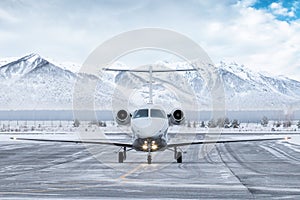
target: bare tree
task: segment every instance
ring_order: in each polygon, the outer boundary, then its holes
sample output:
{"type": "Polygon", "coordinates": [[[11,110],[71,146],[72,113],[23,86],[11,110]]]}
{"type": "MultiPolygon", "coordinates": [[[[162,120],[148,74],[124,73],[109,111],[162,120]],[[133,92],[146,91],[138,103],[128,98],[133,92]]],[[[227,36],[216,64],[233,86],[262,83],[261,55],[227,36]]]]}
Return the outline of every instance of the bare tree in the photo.
{"type": "Polygon", "coordinates": [[[283,122],[283,127],[291,127],[292,124],[290,120],[286,120],[288,121],[283,122]]]}
{"type": "Polygon", "coordinates": [[[196,128],[197,126],[197,124],[195,120],[193,123],[193,128],[196,128]]]}
{"type": "Polygon", "coordinates": [[[224,118],[218,118],[216,124],[218,127],[224,127],[224,118]]]}
{"type": "Polygon", "coordinates": [[[217,125],[214,119],[211,119],[208,123],[208,127],[211,128],[216,128],[217,126],[217,125]]]}

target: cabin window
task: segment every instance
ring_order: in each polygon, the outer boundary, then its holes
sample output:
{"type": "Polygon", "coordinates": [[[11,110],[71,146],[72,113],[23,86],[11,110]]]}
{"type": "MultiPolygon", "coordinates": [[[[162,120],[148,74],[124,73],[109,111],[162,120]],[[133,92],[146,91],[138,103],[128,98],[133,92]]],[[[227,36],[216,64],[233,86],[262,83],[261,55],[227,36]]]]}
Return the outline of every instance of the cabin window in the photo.
{"type": "Polygon", "coordinates": [[[158,118],[166,118],[165,112],[161,110],[157,109],[151,109],[151,114],[150,112],[151,117],[158,118]]]}
{"type": "Polygon", "coordinates": [[[134,115],[133,118],[143,118],[148,117],[148,109],[140,109],[142,110],[137,110],[134,115]]]}

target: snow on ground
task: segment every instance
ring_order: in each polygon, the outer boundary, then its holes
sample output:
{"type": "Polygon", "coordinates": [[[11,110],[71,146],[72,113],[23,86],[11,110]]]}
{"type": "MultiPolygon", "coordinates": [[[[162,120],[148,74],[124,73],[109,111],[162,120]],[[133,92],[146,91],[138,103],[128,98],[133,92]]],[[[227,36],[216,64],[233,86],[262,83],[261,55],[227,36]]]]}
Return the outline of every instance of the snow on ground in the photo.
{"type": "Polygon", "coordinates": [[[290,141],[288,142],[295,144],[300,145],[300,135],[293,135],[290,141]]]}

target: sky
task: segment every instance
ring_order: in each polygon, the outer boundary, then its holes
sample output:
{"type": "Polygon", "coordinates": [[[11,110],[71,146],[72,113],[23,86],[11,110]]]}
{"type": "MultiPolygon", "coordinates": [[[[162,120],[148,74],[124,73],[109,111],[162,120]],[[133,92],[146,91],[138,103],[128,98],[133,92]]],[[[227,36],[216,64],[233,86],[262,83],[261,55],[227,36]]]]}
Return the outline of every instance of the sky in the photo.
{"type": "Polygon", "coordinates": [[[281,74],[300,81],[300,0],[295,1],[283,0],[272,1],[268,0],[189,0],[183,1],[177,0],[51,0],[0,0],[0,58],[9,57],[17,57],[31,53],[37,53],[44,57],[48,57],[61,62],[67,61],[82,64],[90,53],[100,44],[118,34],[135,29],[151,27],[169,29],[185,35],[199,44],[207,53],[215,64],[221,61],[229,63],[234,62],[243,65],[255,71],[264,71],[277,75],[281,74]]]}

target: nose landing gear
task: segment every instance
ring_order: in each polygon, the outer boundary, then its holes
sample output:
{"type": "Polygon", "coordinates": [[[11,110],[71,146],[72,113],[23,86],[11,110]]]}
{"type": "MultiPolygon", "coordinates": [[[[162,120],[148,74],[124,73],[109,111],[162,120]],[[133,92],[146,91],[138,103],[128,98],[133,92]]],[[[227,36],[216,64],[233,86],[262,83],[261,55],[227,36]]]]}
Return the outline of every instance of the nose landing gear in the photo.
{"type": "Polygon", "coordinates": [[[147,156],[147,160],[148,164],[151,164],[152,163],[152,159],[151,154],[147,156]]]}
{"type": "Polygon", "coordinates": [[[148,153],[147,160],[148,164],[151,164],[152,162],[151,150],[151,146],[149,142],[148,145],[148,153]]]}

